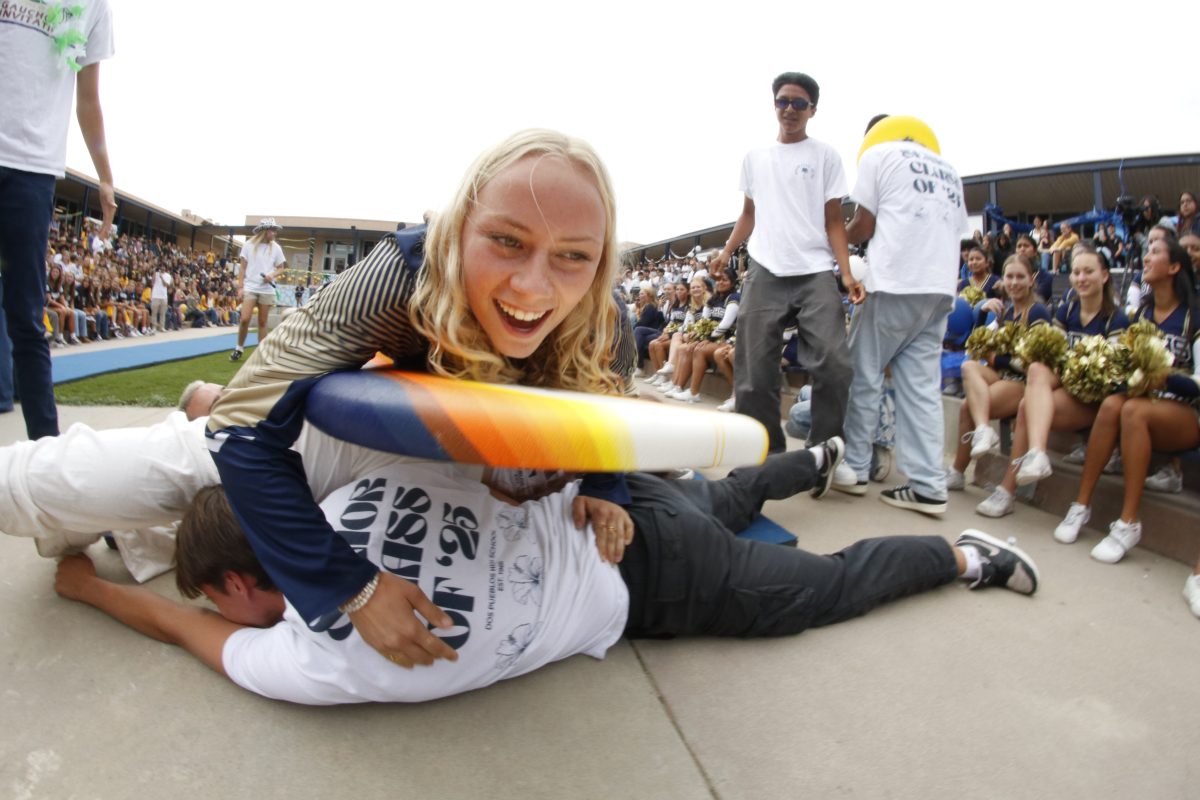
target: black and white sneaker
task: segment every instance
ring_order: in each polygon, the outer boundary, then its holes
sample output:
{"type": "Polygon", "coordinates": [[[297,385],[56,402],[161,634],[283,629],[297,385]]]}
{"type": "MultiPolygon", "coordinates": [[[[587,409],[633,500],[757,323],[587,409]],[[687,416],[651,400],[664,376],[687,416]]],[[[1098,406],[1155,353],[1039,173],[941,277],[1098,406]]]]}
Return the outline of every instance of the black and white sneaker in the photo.
{"type": "Polygon", "coordinates": [[[816,446],[823,448],[825,456],[823,465],[818,472],[816,484],[811,490],[811,494],[814,499],[819,499],[827,494],[832,485],[837,468],[841,463],[844,456],[844,442],[841,437],[835,436],[816,446]]]}
{"type": "Polygon", "coordinates": [[[243,349],[235,349],[229,354],[229,360],[232,362],[236,362],[241,359],[243,354],[243,349]]]}
{"type": "Polygon", "coordinates": [[[973,547],[979,552],[982,563],[982,572],[979,578],[968,587],[975,589],[992,586],[1008,589],[1023,594],[1030,595],[1036,592],[1039,580],[1038,570],[1032,559],[1012,541],[1004,542],[979,530],[969,529],[962,532],[955,542],[956,547],[973,547]]]}
{"type": "Polygon", "coordinates": [[[884,502],[893,506],[912,510],[929,515],[942,515],[947,509],[947,502],[943,500],[937,500],[920,495],[907,484],[885,490],[880,493],[880,499],[884,502]]]}

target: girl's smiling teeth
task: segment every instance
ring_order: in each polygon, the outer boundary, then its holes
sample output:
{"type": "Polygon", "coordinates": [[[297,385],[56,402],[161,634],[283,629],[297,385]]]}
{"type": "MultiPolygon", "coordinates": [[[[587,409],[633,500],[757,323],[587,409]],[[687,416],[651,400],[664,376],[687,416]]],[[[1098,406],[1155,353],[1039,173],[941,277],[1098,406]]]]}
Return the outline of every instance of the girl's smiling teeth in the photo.
{"type": "Polygon", "coordinates": [[[537,326],[551,311],[547,310],[538,312],[522,310],[497,300],[496,305],[507,323],[516,328],[528,330],[537,326]]]}

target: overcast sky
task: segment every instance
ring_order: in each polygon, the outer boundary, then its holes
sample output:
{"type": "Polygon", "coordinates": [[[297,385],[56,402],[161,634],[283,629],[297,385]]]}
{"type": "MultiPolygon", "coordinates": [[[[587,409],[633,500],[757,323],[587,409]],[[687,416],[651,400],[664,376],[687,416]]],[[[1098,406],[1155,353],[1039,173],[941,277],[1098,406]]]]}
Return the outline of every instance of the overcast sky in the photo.
{"type": "MultiPolygon", "coordinates": [[[[1195,7],[1178,1],[1120,7],[1145,14],[1138,22],[1081,10],[1079,3],[876,3],[684,2],[356,2],[228,0],[188,3],[113,0],[117,55],[101,67],[101,92],[116,187],[176,212],[185,208],[216,221],[240,224],[248,213],[417,220],[426,208],[442,208],[475,155],[521,127],[553,127],[591,141],[606,162],[616,184],[620,240],[645,243],[733,220],[742,207],[737,180],[744,151],[771,141],[777,133],[769,82],[782,71],[806,71],[819,81],[822,95],[808,133],[839,148],[851,183],[864,123],[876,112],[918,115],[936,131],[944,154],[963,175],[1073,161],[1200,151],[1200,81],[1196,80],[1195,7]]],[[[71,131],[67,164],[95,175],[79,133],[71,131]]]]}

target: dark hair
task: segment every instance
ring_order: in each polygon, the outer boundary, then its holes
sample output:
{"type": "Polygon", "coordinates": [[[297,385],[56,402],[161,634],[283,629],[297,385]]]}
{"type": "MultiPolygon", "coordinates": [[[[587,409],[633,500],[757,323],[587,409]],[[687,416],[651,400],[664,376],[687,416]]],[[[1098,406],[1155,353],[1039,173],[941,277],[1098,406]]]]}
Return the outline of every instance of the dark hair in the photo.
{"type": "Polygon", "coordinates": [[[1106,275],[1110,277],[1105,282],[1101,293],[1102,313],[1106,318],[1111,316],[1115,309],[1116,305],[1110,272],[1110,263],[1105,251],[1096,246],[1093,240],[1083,240],[1075,245],[1072,249],[1072,268],[1077,254],[1089,254],[1097,257],[1106,275]]]}
{"type": "Polygon", "coordinates": [[[1017,236],[1014,245],[1024,240],[1034,247],[1035,251],[1037,250],[1037,243],[1033,240],[1032,236],[1027,233],[1022,233],[1017,236]]]}
{"type": "Polygon", "coordinates": [[[884,113],[886,114],[878,114],[871,118],[864,131],[864,135],[870,131],[874,126],[884,119],[888,118],[891,115],[884,113]]]}
{"type": "Polygon", "coordinates": [[[986,248],[981,244],[973,240],[968,250],[968,256],[970,252],[977,251],[983,255],[988,264],[994,264],[994,257],[991,251],[986,248]]]}
{"type": "Polygon", "coordinates": [[[819,98],[819,87],[816,81],[809,75],[797,72],[785,72],[775,78],[772,85],[773,97],[777,96],[782,86],[787,85],[797,85],[804,89],[809,96],[812,105],[817,105],[819,98]]]}
{"type": "MultiPolygon", "coordinates": [[[[1195,277],[1190,256],[1176,238],[1168,237],[1164,242],[1168,248],[1169,263],[1180,263],[1180,269],[1176,274],[1173,281],[1173,286],[1175,294],[1180,303],[1189,308],[1194,308],[1196,304],[1195,293],[1195,277]]],[[[1148,302],[1153,306],[1153,293],[1149,293],[1148,302]]],[[[1191,339],[1191,330],[1187,336],[1191,339]]]]}
{"type": "Polygon", "coordinates": [[[176,585],[181,595],[194,599],[202,594],[202,587],[208,585],[223,591],[225,574],[230,571],[251,576],[256,580],[258,589],[273,590],[275,586],[254,553],[229,505],[222,486],[210,486],[198,492],[179,526],[176,539],[176,585]]]}
{"type": "Polygon", "coordinates": [[[1158,229],[1163,231],[1168,240],[1178,240],[1179,235],[1176,229],[1166,224],[1155,224],[1150,230],[1158,229]]]}

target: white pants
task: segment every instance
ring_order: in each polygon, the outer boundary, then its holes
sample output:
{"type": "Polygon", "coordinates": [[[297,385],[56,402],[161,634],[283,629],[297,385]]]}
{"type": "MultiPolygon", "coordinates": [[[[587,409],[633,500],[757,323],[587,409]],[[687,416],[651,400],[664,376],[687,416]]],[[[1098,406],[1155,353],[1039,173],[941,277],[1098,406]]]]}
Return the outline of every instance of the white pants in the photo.
{"type": "MultiPolygon", "coordinates": [[[[221,482],[207,447],[204,433],[208,417],[188,422],[182,412],[174,411],[162,422],[148,427],[95,430],[78,423],[59,436],[21,442],[0,448],[0,533],[35,538],[40,554],[54,557],[68,548],[83,548],[97,541],[102,532],[112,531],[127,569],[142,582],[173,567],[174,531],[198,490],[221,482]]],[[[396,460],[397,456],[347,444],[306,425],[296,448],[302,454],[313,494],[318,500],[360,474],[396,460]]]]}

